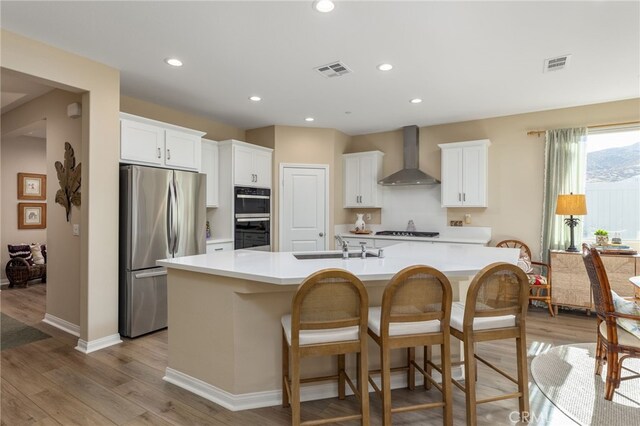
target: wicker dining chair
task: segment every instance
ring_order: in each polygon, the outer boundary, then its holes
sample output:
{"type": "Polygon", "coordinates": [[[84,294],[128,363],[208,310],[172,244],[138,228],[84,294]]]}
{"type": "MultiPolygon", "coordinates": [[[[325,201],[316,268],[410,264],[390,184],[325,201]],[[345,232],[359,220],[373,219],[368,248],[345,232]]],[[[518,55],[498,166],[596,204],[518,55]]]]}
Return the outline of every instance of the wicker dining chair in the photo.
{"type": "Polygon", "coordinates": [[[381,307],[372,307],[369,311],[369,336],[380,346],[381,369],[370,373],[381,373],[381,390],[369,375],[369,381],[382,400],[383,425],[392,425],[392,413],[437,408],[443,408],[443,424],[452,426],[452,408],[450,338],[449,323],[452,299],[451,284],[444,274],[432,267],[417,265],[408,267],[396,273],[385,288],[381,307]],[[433,384],[442,394],[442,402],[421,403],[392,408],[391,397],[390,375],[391,371],[407,371],[407,381],[409,389],[415,389],[415,370],[424,375],[424,385],[428,390],[433,384]],[[406,367],[391,368],[391,349],[407,348],[407,363],[406,367]],[[434,364],[430,358],[430,345],[440,345],[441,366],[434,364]],[[424,368],[415,362],[415,347],[424,347],[424,368]],[[432,369],[436,369],[442,375],[442,385],[438,384],[431,376],[432,369]]]}
{"type": "Polygon", "coordinates": [[[582,256],[589,278],[594,301],[597,318],[597,334],[595,374],[600,376],[604,363],[608,364],[605,385],[605,400],[612,400],[615,390],[619,387],[622,380],[640,378],[639,374],[621,378],[622,362],[628,358],[640,358],[640,339],[619,326],[616,320],[625,318],[633,320],[640,321],[640,316],[616,312],[607,274],[599,253],[595,247],[591,247],[587,244],[582,244],[582,256]]]}
{"type": "Polygon", "coordinates": [[[518,266],[502,262],[498,262],[487,266],[474,277],[467,292],[465,303],[455,302],[452,306],[450,326],[451,335],[463,342],[465,381],[464,385],[453,379],[454,385],[465,392],[466,404],[467,425],[477,425],[477,404],[486,403],[518,397],[521,419],[529,413],[526,333],[526,326],[525,322],[528,304],[529,285],[527,275],[518,266]],[[475,353],[475,344],[482,342],[515,338],[517,359],[517,379],[495,366],[475,353]],[[518,391],[477,400],[476,395],[477,365],[476,360],[481,362],[517,385],[518,391]]]}
{"type": "Polygon", "coordinates": [[[510,239],[512,240],[504,240],[496,244],[496,247],[517,248],[521,250],[520,256],[522,260],[522,265],[531,265],[531,268],[527,267],[525,271],[529,279],[530,290],[529,301],[537,300],[546,303],[551,316],[555,316],[554,310],[552,304],[552,291],[551,268],[550,264],[541,262],[533,261],[531,251],[527,245],[522,241],[510,239]],[[534,268],[538,268],[537,272],[534,268]]]}
{"type": "Polygon", "coordinates": [[[292,406],[292,425],[320,424],[360,419],[362,425],[369,425],[369,400],[367,380],[368,366],[367,337],[368,299],[365,287],[357,277],[345,270],[335,269],[325,269],[308,276],[299,287],[293,299],[291,314],[282,317],[282,359],[283,407],[292,406]],[[300,383],[322,381],[337,380],[339,400],[344,398],[347,383],[360,401],[360,413],[325,419],[301,422],[300,383]],[[302,357],[338,355],[338,370],[336,375],[301,379],[300,365],[302,357]],[[345,371],[345,357],[346,353],[357,353],[357,389],[345,371]]]}

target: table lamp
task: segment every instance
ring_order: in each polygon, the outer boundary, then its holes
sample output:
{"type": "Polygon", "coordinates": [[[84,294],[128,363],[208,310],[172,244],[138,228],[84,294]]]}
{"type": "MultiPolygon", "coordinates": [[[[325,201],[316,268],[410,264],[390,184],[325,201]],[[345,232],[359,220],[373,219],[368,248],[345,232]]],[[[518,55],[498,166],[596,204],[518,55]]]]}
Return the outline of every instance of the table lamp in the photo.
{"type": "Polygon", "coordinates": [[[559,215],[569,215],[569,218],[565,218],[565,223],[570,229],[570,245],[566,249],[567,252],[578,252],[579,250],[575,247],[574,238],[574,228],[578,223],[580,219],[574,217],[574,215],[586,215],[587,213],[585,194],[575,194],[571,193],[567,195],[567,194],[558,195],[557,201],[556,214],[559,215]]]}

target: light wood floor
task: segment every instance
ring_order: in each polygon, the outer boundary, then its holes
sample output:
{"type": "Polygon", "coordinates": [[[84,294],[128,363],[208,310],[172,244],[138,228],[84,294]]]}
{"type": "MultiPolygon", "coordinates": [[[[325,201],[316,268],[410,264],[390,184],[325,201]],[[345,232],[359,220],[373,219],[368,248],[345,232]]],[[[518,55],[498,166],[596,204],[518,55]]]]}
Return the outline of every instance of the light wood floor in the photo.
{"type": "MultiPolygon", "coordinates": [[[[36,284],[24,289],[4,289],[0,292],[2,312],[47,333],[53,337],[1,352],[1,421],[2,425],[183,425],[290,425],[289,410],[278,407],[232,412],[162,380],[167,361],[167,332],[161,331],[86,355],[74,350],[78,339],[41,322],[45,311],[45,284],[36,284]]],[[[546,309],[532,308],[528,316],[528,343],[530,359],[537,353],[553,346],[574,343],[595,341],[595,319],[586,315],[561,311],[559,318],[550,318],[546,309]]],[[[539,391],[534,383],[530,383],[531,411],[538,419],[528,424],[566,425],[574,423],[552,405],[539,391]]],[[[303,403],[303,420],[358,410],[353,396],[344,401],[332,399],[303,403]]],[[[509,416],[517,407],[517,399],[479,405],[478,420],[481,425],[514,425],[509,416]]],[[[515,346],[512,341],[479,345],[478,352],[508,371],[515,372],[515,346]]],[[[514,386],[486,368],[479,367],[479,397],[488,396],[504,390],[515,390],[514,386]]],[[[395,425],[436,425],[442,422],[441,409],[393,415],[395,425]]],[[[440,400],[439,391],[409,391],[393,390],[394,405],[417,401],[440,400]]],[[[454,387],[454,425],[465,425],[465,409],[464,394],[454,387]]],[[[375,394],[370,393],[372,425],[379,425],[381,405],[375,394]]]]}

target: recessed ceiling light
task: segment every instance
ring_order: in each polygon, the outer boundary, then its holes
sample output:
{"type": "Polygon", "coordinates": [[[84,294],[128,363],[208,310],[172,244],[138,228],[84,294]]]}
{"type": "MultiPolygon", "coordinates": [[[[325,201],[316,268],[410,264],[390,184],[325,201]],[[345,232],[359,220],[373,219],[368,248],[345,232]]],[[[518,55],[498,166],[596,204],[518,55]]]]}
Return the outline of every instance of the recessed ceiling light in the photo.
{"type": "Polygon", "coordinates": [[[323,13],[327,13],[332,11],[335,7],[333,1],[329,0],[317,0],[313,2],[313,8],[318,11],[323,13]]]}
{"type": "Polygon", "coordinates": [[[377,66],[378,70],[383,71],[388,71],[392,69],[393,67],[392,65],[387,63],[384,63],[377,66]]]}
{"type": "Polygon", "coordinates": [[[261,101],[262,99],[261,97],[257,96],[253,95],[255,96],[251,96],[250,95],[249,100],[256,102],[261,101]]]}
{"type": "Polygon", "coordinates": [[[168,58],[164,60],[167,64],[176,67],[180,67],[184,64],[179,59],[175,58],[168,58]]]}
{"type": "Polygon", "coordinates": [[[306,116],[305,121],[309,122],[313,122],[314,120],[314,118],[312,117],[307,117],[306,116]]]}
{"type": "Polygon", "coordinates": [[[418,98],[414,98],[410,100],[411,103],[416,104],[421,103],[422,101],[422,99],[418,98]]]}

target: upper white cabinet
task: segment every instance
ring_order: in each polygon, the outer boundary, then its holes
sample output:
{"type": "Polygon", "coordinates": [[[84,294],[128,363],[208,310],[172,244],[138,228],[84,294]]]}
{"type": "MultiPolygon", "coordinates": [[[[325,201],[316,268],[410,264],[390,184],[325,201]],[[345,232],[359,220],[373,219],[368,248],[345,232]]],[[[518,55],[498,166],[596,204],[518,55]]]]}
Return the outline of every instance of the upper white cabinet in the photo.
{"type": "Polygon", "coordinates": [[[218,207],[219,203],[219,152],[218,143],[212,140],[202,139],[202,148],[201,171],[202,173],[206,174],[207,189],[206,196],[206,207],[218,207]]]}
{"type": "Polygon", "coordinates": [[[236,186],[241,186],[271,188],[272,184],[272,149],[236,140],[226,140],[218,143],[220,151],[220,167],[221,173],[230,173],[231,179],[231,187],[236,186]]]}
{"type": "Polygon", "coordinates": [[[233,182],[235,186],[245,186],[270,188],[272,183],[272,150],[270,149],[237,141],[232,141],[234,176],[233,182]]]}
{"type": "Polygon", "coordinates": [[[345,154],[343,156],[344,201],[343,208],[375,208],[382,207],[381,198],[379,191],[377,182],[381,178],[382,168],[382,163],[384,154],[380,151],[345,154]]]}
{"type": "Polygon", "coordinates": [[[194,130],[128,114],[120,113],[121,137],[120,162],[148,165],[162,167],[197,171],[200,167],[201,138],[205,133],[194,130]]]}
{"type": "Polygon", "coordinates": [[[441,150],[442,169],[441,176],[441,194],[443,207],[487,207],[487,198],[488,150],[490,140],[481,140],[443,144],[438,145],[441,150]]]}

